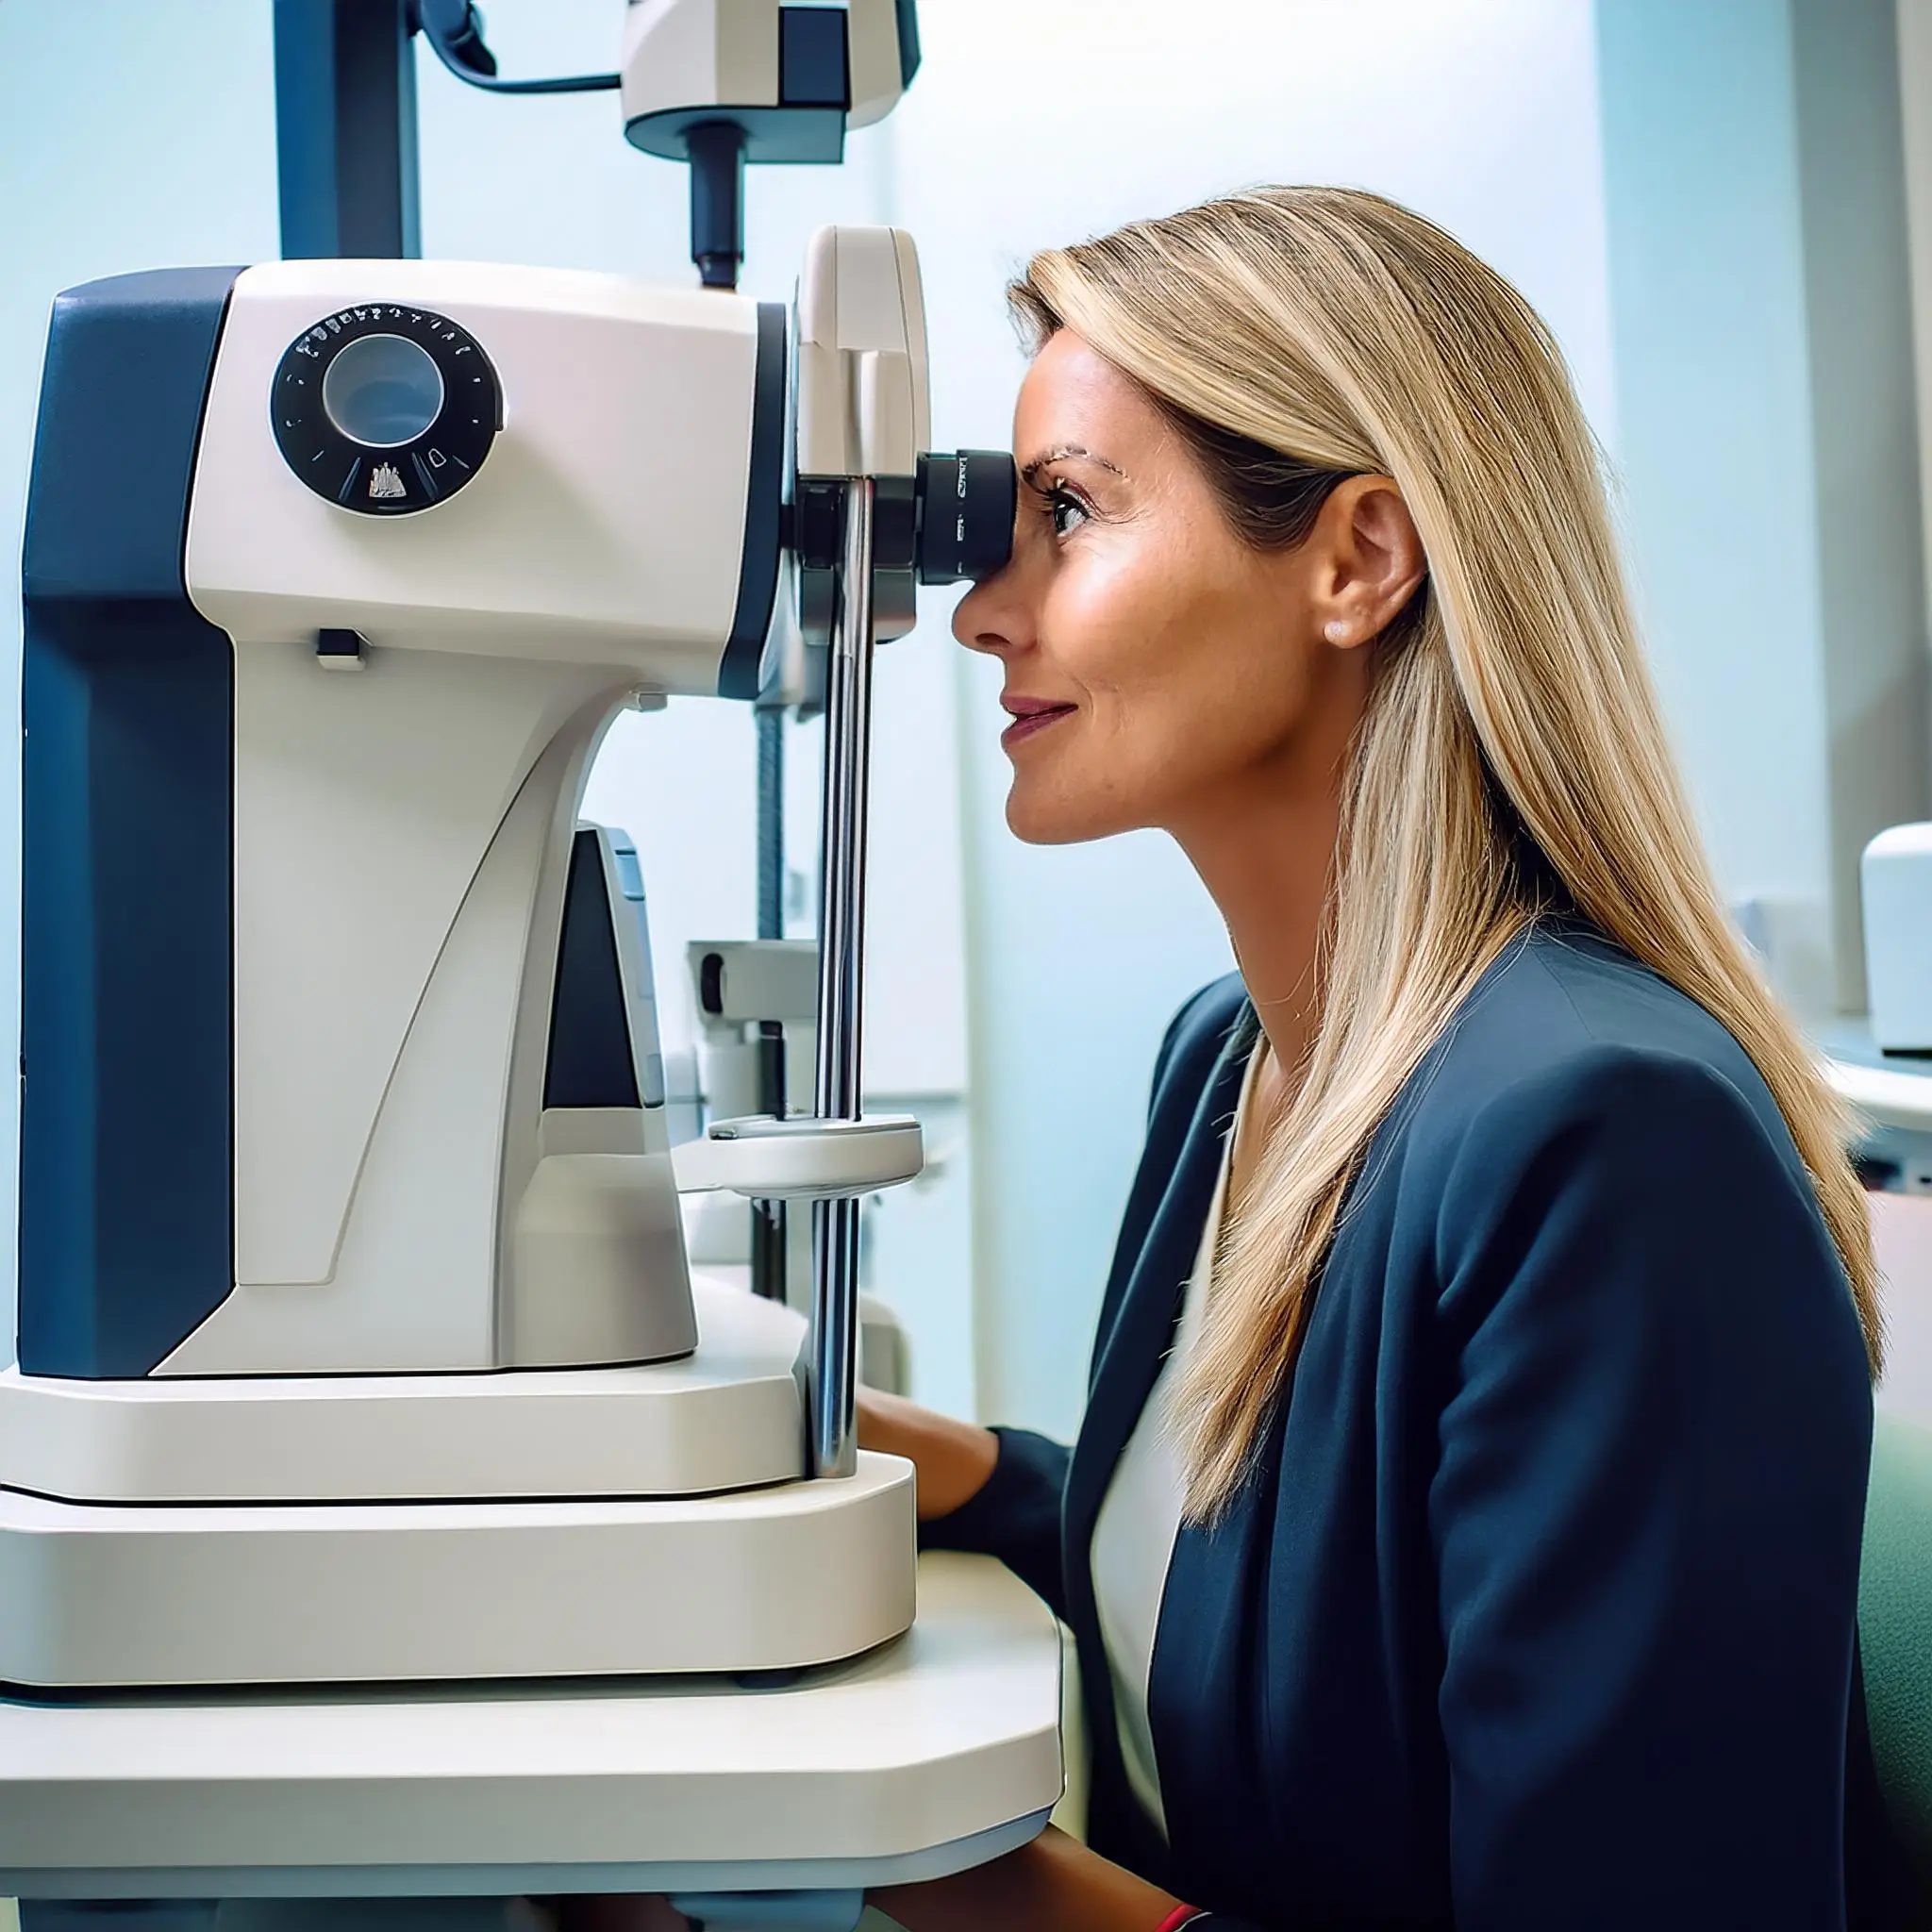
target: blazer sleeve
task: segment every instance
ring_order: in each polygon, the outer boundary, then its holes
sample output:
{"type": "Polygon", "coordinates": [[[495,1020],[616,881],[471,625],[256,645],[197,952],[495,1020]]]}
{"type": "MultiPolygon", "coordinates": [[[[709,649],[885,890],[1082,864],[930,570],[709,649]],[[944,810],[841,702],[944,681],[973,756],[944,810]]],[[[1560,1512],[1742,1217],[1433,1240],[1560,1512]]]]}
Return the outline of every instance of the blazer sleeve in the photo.
{"type": "Polygon", "coordinates": [[[1067,1607],[1061,1541],[1062,1500],[1071,1451],[1040,1434],[1019,1429],[994,1428],[1000,1448],[992,1474],[979,1491],[958,1508],[920,1526],[920,1548],[960,1550],[997,1557],[1047,1603],[1058,1618],[1066,1619],[1067,1607]]]}
{"type": "MultiPolygon", "coordinates": [[[[1067,1447],[1031,1431],[995,1427],[999,1449],[994,1470],[982,1489],[961,1507],[920,1526],[920,1548],[967,1551],[998,1557],[1065,1622],[1069,1607],[1061,1537],[1063,1494],[1072,1453],[1067,1447]]],[[[1224,980],[1189,998],[1170,1023],[1157,1057],[1150,1105],[1150,1124],[1175,1067],[1176,1049],[1204,1003],[1228,985],[1224,980]]],[[[1103,1308],[1103,1329],[1116,1304],[1128,1256],[1117,1255],[1103,1308]]],[[[1141,1195],[1148,1162],[1165,1160],[1165,1152],[1151,1145],[1143,1154],[1133,1194],[1141,1195]]],[[[1131,1206],[1121,1246],[1133,1249],[1138,1239],[1131,1206]]]]}
{"type": "Polygon", "coordinates": [[[1871,1404],[1863,1344],[1841,1267],[1789,1139],[1707,1062],[1600,1045],[1488,1101],[1470,1123],[1435,1211],[1445,1384],[1429,1510],[1443,1653],[1439,1706],[1449,1779],[1450,1883],[1461,1932],[1686,1932],[1717,1924],[1838,1927],[1844,1922],[1843,1785],[1871,1404]]]}

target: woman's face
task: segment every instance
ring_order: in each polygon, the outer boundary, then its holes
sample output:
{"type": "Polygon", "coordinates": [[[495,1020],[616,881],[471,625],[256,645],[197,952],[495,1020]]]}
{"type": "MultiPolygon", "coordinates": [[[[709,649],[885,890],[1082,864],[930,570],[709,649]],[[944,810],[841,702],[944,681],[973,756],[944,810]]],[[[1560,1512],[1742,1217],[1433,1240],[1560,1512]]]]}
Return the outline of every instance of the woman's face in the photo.
{"type": "Polygon", "coordinates": [[[1308,539],[1290,551],[1259,552],[1238,538],[1191,451],[1139,387],[1072,332],[1058,331],[1033,361],[1017,403],[1014,447],[1023,478],[1011,561],[961,600],[953,625],[959,641],[1001,659],[1008,724],[1002,741],[1014,767],[1007,818],[1015,834],[1033,843],[1071,842],[1154,825],[1179,835],[1241,807],[1257,785],[1274,790],[1316,777],[1329,789],[1366,696],[1366,641],[1386,619],[1388,558],[1374,555],[1377,523],[1413,528],[1387,478],[1351,478],[1329,496],[1308,539]]]}

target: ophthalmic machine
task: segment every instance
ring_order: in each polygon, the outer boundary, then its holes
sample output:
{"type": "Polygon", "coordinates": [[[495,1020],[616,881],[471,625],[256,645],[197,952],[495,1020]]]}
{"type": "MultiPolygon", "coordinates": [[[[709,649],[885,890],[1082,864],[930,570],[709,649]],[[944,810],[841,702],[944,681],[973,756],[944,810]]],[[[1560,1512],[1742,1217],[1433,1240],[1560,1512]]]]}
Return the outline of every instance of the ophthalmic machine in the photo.
{"type": "MultiPolygon", "coordinates": [[[[851,1924],[858,1885],[970,1864],[1036,1831],[1058,1794],[1057,1633],[1005,1573],[955,1557],[920,1573],[909,1467],[855,1448],[858,1197],[918,1174],[918,1124],[858,1107],[871,651],[913,625],[913,586],[984,575],[1008,555],[1016,486],[1005,454],[928,454],[928,374],[917,255],[903,231],[839,226],[812,238],[791,307],[569,271],[365,258],[139,274],[70,290],[55,306],[35,447],[25,561],[22,1144],[18,1363],[0,1374],[0,1888],[34,1900],[176,1900],[146,1924],[215,1924],[223,1899],[641,1890],[754,1895],[702,1907],[706,1924],[851,1924]],[[578,817],[587,766],[619,711],[690,693],[752,700],[801,636],[827,663],[814,1111],[728,1120],[670,1144],[641,874],[628,838],[578,817]],[[810,1315],[692,1274],[677,1204],[699,1190],[811,1204],[810,1315]]],[[[782,50],[790,7],[644,0],[631,33],[667,22],[782,50]]],[[[910,14],[853,5],[847,94],[865,70],[858,39],[910,14]]],[[[687,107],[745,82],[716,68],[687,107]]],[[[81,1909],[39,1903],[30,1928],[81,1909]]]]}

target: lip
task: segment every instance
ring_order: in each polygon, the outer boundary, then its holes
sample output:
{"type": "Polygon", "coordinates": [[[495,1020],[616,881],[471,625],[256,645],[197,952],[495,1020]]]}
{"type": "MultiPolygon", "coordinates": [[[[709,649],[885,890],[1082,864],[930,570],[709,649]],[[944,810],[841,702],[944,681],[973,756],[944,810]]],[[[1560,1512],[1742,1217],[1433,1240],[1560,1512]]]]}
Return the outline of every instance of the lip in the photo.
{"type": "Polygon", "coordinates": [[[1000,701],[1013,720],[1001,735],[1002,746],[1009,750],[1019,742],[1037,734],[1060,719],[1074,714],[1078,708],[1073,704],[1057,703],[1017,695],[1007,695],[1000,701]]]}

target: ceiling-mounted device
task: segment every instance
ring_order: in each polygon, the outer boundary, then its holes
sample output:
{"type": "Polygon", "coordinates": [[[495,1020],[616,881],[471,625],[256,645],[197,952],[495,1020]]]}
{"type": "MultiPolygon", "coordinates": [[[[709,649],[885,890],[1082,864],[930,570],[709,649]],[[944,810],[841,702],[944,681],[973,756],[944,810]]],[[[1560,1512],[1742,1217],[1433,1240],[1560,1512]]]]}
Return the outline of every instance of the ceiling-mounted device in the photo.
{"type": "Polygon", "coordinates": [[[640,151],[691,165],[691,253],[705,287],[735,289],[743,254],[743,168],[748,163],[835,164],[842,160],[846,132],[884,119],[909,87],[921,61],[915,0],[848,0],[842,5],[789,5],[780,0],[629,0],[618,73],[525,80],[499,75],[473,0],[410,0],[411,21],[447,69],[468,84],[506,94],[619,90],[626,137],[640,151]]]}
{"type": "Polygon", "coordinates": [[[691,254],[706,286],[734,288],[743,253],[743,170],[745,163],[837,163],[842,160],[846,131],[884,119],[908,88],[921,61],[914,0],[852,0],[844,7],[783,5],[779,0],[634,0],[626,13],[620,82],[626,138],[642,152],[689,162],[691,170],[691,254]]]}

